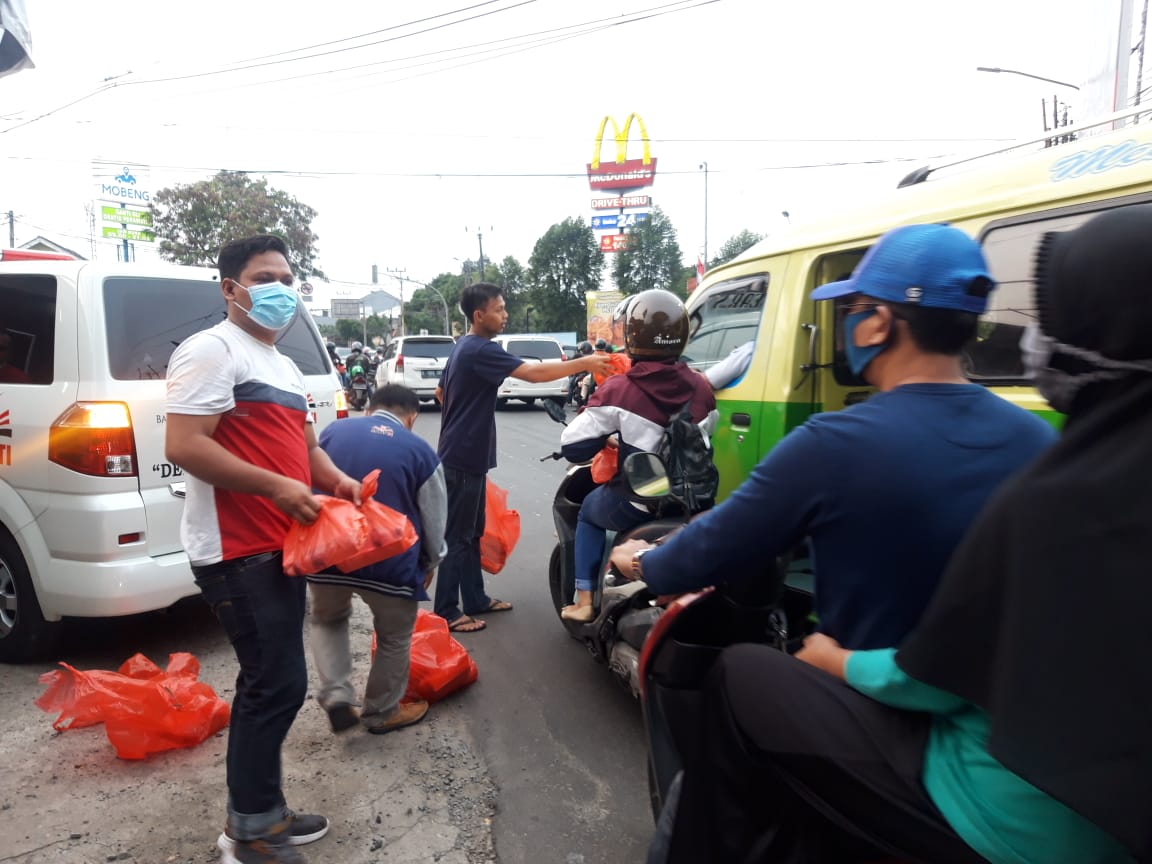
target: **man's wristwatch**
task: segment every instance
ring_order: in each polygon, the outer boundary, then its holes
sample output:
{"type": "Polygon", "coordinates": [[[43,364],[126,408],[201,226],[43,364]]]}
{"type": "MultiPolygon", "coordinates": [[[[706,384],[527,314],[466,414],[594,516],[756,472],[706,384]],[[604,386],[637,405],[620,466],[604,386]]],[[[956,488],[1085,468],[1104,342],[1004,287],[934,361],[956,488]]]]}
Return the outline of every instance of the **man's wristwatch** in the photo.
{"type": "Polygon", "coordinates": [[[635,581],[641,580],[642,574],[641,558],[654,547],[648,547],[639,550],[632,555],[631,566],[631,579],[635,581]]]}

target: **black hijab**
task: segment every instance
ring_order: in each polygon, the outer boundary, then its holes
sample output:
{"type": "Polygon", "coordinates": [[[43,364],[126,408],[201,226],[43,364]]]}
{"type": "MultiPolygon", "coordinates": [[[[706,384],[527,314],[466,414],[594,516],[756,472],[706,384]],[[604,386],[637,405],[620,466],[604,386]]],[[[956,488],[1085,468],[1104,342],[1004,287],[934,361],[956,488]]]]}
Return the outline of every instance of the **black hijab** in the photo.
{"type": "MultiPolygon", "coordinates": [[[[957,551],[923,621],[900,648],[896,661],[912,677],[960,696],[987,711],[991,723],[990,751],[1004,766],[1114,835],[1142,862],[1152,861],[1152,372],[1128,371],[1118,378],[1088,384],[1076,393],[1061,440],[991,501],[957,551]]],[[[1069,232],[1047,235],[1037,259],[1036,286],[1042,332],[1073,349],[1073,358],[1090,375],[1084,351],[1127,362],[1152,359],[1152,204],[1112,210],[1069,232]]]]}

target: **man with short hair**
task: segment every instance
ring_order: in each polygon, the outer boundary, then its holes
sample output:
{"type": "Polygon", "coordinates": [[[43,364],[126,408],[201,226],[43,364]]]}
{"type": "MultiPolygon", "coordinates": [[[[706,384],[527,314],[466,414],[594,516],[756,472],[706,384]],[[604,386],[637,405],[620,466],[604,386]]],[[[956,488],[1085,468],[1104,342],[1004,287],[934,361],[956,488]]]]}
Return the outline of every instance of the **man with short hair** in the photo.
{"type": "Polygon", "coordinates": [[[172,354],[167,373],[166,456],[189,476],[180,534],[198,587],[225,629],[240,665],[229,728],[227,755],[228,821],[218,841],[224,864],[304,864],[294,847],[320,838],[329,830],[326,817],[295,813],[284,803],[281,766],[282,744],[307,693],[307,671],[302,632],[305,604],[305,580],[287,576],[282,569],[282,548],[291,523],[312,524],[321,509],[312,487],[358,502],[361,483],[340,471],[318,445],[309,414],[304,379],[295,364],[275,348],[276,338],[297,315],[297,296],[285,242],[277,236],[261,235],[227,243],[219,253],[218,266],[227,319],[184,340],[172,354]]]}
{"type": "Polygon", "coordinates": [[[961,351],[976,335],[977,322],[993,286],[980,246],[960,230],[944,225],[912,225],[890,231],[872,247],[849,279],[817,288],[812,299],[835,300],[849,367],[880,391],[867,400],[840,411],[816,414],[778,443],[724,503],[699,517],[658,547],[632,540],[614,549],[611,561],[624,574],[643,579],[655,594],[675,594],[766,570],[764,565],[810,538],[819,629],[852,650],[896,646],[919,620],[952,552],[979,511],[1004,480],[1030,462],[1054,441],[1057,433],[1043,421],[965,379],[961,365],[961,351]]]}
{"type": "Polygon", "coordinates": [[[404,553],[346,574],[334,569],[308,577],[311,596],[311,638],[314,662],[321,684],[316,700],[327,713],[334,733],[346,730],[360,722],[372,734],[384,734],[419,722],[429,710],[426,700],[401,703],[409,678],[409,652],[419,601],[429,600],[426,591],[443,556],[447,506],[443,470],[433,448],[411,431],[420,410],[417,393],[399,384],[387,384],[373,392],[366,415],[330,424],[321,434],[320,445],[342,471],[355,478],[381,468],[374,499],[409,518],[420,541],[404,553]],[[356,712],[349,630],[353,593],[358,594],[372,611],[376,641],[361,712],[356,712]]]}
{"type": "Polygon", "coordinates": [[[454,345],[435,395],[443,407],[438,452],[444,466],[448,500],[446,539],[449,549],[438,573],[434,605],[436,613],[447,620],[453,632],[477,632],[487,625],[475,615],[512,609],[510,603],[487,596],[480,564],[479,541],[484,531],[486,474],[496,463],[496,434],[495,411],[498,387],[509,376],[532,383],[554,381],[582,371],[605,372],[610,365],[606,355],[594,354],[568,361],[529,364],[491,341],[502,332],[508,319],[502,289],[493,283],[479,282],[465,287],[459,304],[471,330],[454,345]]]}

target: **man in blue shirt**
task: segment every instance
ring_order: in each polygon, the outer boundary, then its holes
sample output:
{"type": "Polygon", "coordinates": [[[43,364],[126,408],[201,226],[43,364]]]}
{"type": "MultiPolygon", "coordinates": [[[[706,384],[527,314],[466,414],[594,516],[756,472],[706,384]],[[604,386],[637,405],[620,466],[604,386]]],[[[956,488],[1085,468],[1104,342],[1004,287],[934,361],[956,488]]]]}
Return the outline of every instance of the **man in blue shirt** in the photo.
{"type": "Polygon", "coordinates": [[[436,395],[443,407],[438,452],[444,467],[448,499],[447,540],[448,552],[438,572],[434,604],[436,614],[446,619],[454,632],[477,632],[487,625],[475,615],[512,609],[512,604],[487,596],[480,564],[479,541],[484,531],[486,473],[496,465],[496,434],[495,411],[498,387],[509,376],[535,384],[560,379],[582,371],[605,373],[611,369],[608,356],[594,354],[569,361],[529,364],[490,341],[502,332],[508,319],[501,287],[483,281],[465,287],[459,306],[472,327],[457,343],[446,364],[436,395]]]}
{"type": "Polygon", "coordinates": [[[316,700],[326,710],[334,733],[356,726],[358,719],[370,733],[382,734],[419,722],[428,711],[428,703],[421,700],[400,704],[408,683],[411,639],[419,601],[429,599],[426,590],[443,555],[447,508],[443,470],[432,447],[411,431],[419,411],[419,400],[414,390],[390,383],[372,393],[368,416],[349,418],[329,425],[320,436],[320,446],[347,475],[359,478],[381,468],[375,500],[409,517],[420,541],[404,553],[345,574],[335,569],[308,577],[312,600],[311,608],[313,660],[321,683],[316,700]],[[362,712],[356,712],[349,630],[353,593],[357,593],[372,610],[376,639],[376,649],[366,685],[362,712]]]}
{"type": "Polygon", "coordinates": [[[1057,433],[1041,420],[965,379],[961,366],[961,350],[976,334],[977,321],[994,286],[979,246],[964,233],[947,225],[914,225],[889,231],[868,253],[849,279],[824,285],[812,294],[815,300],[835,299],[849,367],[880,391],[866,401],[838,412],[815,415],[772,449],[730,498],[655,548],[642,541],[631,541],[615,549],[611,560],[622,573],[643,579],[656,594],[675,594],[766,570],[764,565],[809,537],[813,555],[818,629],[851,650],[897,646],[922,615],[955,546],[996,488],[1054,441],[1057,433]]]}

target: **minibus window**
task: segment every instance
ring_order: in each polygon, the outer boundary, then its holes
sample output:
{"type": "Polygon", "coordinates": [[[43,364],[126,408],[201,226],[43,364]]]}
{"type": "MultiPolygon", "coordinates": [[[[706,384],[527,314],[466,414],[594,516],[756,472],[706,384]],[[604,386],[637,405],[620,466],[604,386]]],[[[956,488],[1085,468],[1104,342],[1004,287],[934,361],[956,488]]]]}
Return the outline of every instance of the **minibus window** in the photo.
{"type": "Polygon", "coordinates": [[[1097,211],[1042,217],[1027,222],[1017,221],[987,230],[981,239],[984,252],[997,287],[990,295],[988,309],[980,321],[976,339],[966,347],[963,357],[965,374],[975,382],[985,384],[1028,384],[1018,344],[1025,328],[1037,321],[1032,275],[1038,243],[1046,232],[1070,230],[1085,222],[1101,210],[1109,209],[1106,204],[1097,211]]]}
{"type": "Polygon", "coordinates": [[[691,314],[689,340],[681,358],[692,368],[703,372],[726,357],[732,350],[756,338],[767,293],[768,275],[764,274],[718,283],[708,288],[701,302],[696,304],[691,314]]]}

